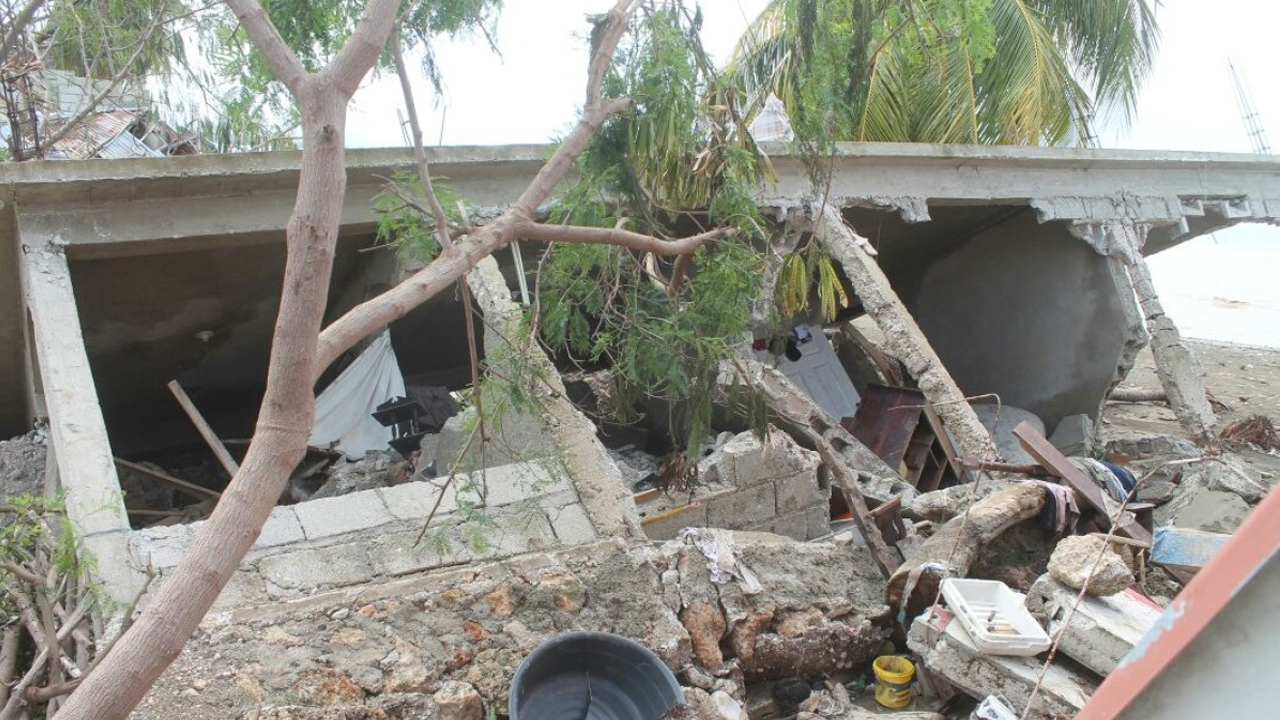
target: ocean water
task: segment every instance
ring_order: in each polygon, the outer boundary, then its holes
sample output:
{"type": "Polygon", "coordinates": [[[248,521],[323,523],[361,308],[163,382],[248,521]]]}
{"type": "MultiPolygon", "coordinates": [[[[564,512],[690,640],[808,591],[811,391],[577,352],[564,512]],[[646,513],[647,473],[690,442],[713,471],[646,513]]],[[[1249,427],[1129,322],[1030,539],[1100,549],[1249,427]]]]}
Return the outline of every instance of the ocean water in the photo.
{"type": "Polygon", "coordinates": [[[1166,312],[1186,337],[1275,348],[1280,348],[1280,227],[1261,225],[1239,225],[1211,235],[1200,237],[1150,257],[1148,262],[1156,288],[1166,312]]]}

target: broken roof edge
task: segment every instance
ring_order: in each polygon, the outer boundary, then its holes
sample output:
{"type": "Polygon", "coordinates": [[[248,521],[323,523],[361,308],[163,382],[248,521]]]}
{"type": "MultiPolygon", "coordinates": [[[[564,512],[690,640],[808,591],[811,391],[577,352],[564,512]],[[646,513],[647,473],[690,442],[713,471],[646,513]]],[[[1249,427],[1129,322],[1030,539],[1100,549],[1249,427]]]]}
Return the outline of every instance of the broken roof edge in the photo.
{"type": "MultiPolygon", "coordinates": [[[[844,161],[873,160],[929,164],[1004,167],[1027,164],[1049,169],[1206,169],[1270,173],[1280,178],[1280,156],[1180,151],[1111,150],[1081,148],[857,142],[835,144],[835,158],[844,161]]],[[[299,171],[302,151],[275,151],[271,152],[211,154],[172,157],[85,161],[51,160],[0,164],[0,192],[11,197],[22,188],[57,187],[77,193],[68,186],[83,183],[107,184],[146,181],[197,181],[202,178],[249,176],[272,180],[263,185],[287,186],[299,171]]],[[[426,148],[430,162],[440,165],[506,164],[541,164],[555,147],[550,144],[515,144],[511,145],[449,146],[426,148]]],[[[408,148],[350,148],[346,151],[348,173],[367,175],[413,165],[412,151],[408,148]]],[[[800,158],[790,143],[763,143],[760,148],[770,157],[781,161],[800,158]]]]}

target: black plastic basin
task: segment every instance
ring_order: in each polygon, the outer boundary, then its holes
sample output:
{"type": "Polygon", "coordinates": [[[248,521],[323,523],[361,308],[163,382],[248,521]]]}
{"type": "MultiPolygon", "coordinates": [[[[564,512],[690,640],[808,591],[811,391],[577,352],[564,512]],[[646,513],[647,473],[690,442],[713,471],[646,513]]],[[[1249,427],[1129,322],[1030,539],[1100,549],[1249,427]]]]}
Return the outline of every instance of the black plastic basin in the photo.
{"type": "Polygon", "coordinates": [[[683,702],[683,693],[673,674],[655,654],[632,640],[608,633],[577,632],[562,635],[544,643],[527,656],[516,671],[510,687],[509,710],[510,720],[658,720],[670,707],[683,702]]]}

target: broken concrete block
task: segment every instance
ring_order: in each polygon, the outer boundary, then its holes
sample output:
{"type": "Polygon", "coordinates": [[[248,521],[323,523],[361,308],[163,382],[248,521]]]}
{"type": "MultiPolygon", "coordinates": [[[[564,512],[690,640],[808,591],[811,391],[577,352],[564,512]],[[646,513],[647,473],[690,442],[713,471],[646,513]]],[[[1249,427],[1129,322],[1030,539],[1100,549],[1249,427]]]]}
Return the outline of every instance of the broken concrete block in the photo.
{"type": "Polygon", "coordinates": [[[556,537],[562,544],[569,545],[585,543],[597,539],[597,535],[585,510],[579,502],[559,507],[551,507],[544,504],[543,508],[546,513],[556,537]]]}
{"type": "Polygon", "coordinates": [[[1094,446],[1094,429],[1092,420],[1085,414],[1077,414],[1065,417],[1059,422],[1052,435],[1048,438],[1050,442],[1065,455],[1079,457],[1091,457],[1094,446]]]}
{"type": "Polygon", "coordinates": [[[377,491],[370,490],[337,497],[312,500],[292,506],[308,540],[313,540],[380,526],[395,520],[377,491]]]}
{"type": "Polygon", "coordinates": [[[1130,651],[1158,621],[1162,614],[1162,609],[1135,591],[1129,590],[1106,597],[1084,596],[1064,631],[1063,625],[1069,611],[1076,603],[1078,591],[1066,586],[1047,575],[1042,575],[1027,594],[1027,609],[1044,623],[1050,636],[1058,637],[1060,630],[1059,649],[1066,655],[1104,676],[1113,671],[1130,651]]]}
{"type": "Polygon", "coordinates": [[[267,548],[302,541],[304,537],[303,529],[293,507],[279,506],[272,510],[259,535],[254,544],[254,548],[267,548]]]}
{"type": "Polygon", "coordinates": [[[721,445],[711,454],[699,462],[700,478],[705,482],[730,484],[743,488],[781,478],[802,474],[816,475],[819,459],[817,453],[800,447],[790,436],[771,426],[763,441],[752,432],[740,433],[721,445]]]}
{"type": "MultiPolygon", "coordinates": [[[[484,467],[494,467],[527,461],[554,455],[555,446],[550,433],[539,416],[510,410],[504,413],[498,422],[489,421],[486,425],[486,433],[491,440],[483,445],[483,452],[478,438],[472,441],[465,458],[459,461],[459,457],[467,443],[476,423],[475,411],[472,407],[450,418],[440,430],[436,450],[435,467],[437,475],[447,475],[455,468],[460,472],[468,472],[484,467]]],[[[486,407],[501,407],[498,402],[486,407]]]]}
{"type": "Polygon", "coordinates": [[[904,505],[915,500],[919,494],[914,487],[899,477],[877,477],[868,473],[858,472],[858,486],[865,499],[875,500],[878,504],[887,502],[896,497],[901,497],[904,505]]]}
{"type": "Polygon", "coordinates": [[[1217,491],[1198,486],[1180,489],[1173,500],[1156,510],[1155,521],[1158,526],[1172,525],[1178,527],[1199,529],[1213,532],[1232,533],[1242,524],[1250,509],[1243,499],[1235,493],[1217,491]]]}
{"type": "Polygon", "coordinates": [[[499,466],[490,464],[487,469],[474,471],[468,477],[475,486],[485,488],[485,505],[489,507],[499,507],[550,494],[573,490],[573,485],[563,473],[552,472],[559,469],[552,464],[534,461],[513,463],[499,466]]]}
{"type": "Polygon", "coordinates": [[[1026,410],[1008,405],[1000,406],[989,403],[979,403],[972,406],[979,420],[994,440],[998,452],[1007,462],[1031,464],[1037,462],[1025,452],[1017,438],[1013,434],[1013,428],[1025,421],[1031,423],[1041,435],[1045,434],[1045,423],[1036,415],[1026,410]]]}
{"type": "Polygon", "coordinates": [[[379,575],[391,577],[426,571],[435,568],[470,562],[473,558],[470,544],[448,517],[436,516],[422,543],[416,543],[418,530],[381,535],[370,543],[370,557],[374,569],[379,575]]]}
{"type": "Polygon", "coordinates": [[[772,484],[765,484],[705,500],[708,507],[708,526],[719,528],[741,528],[750,524],[772,519],[777,513],[774,488],[772,484]]]}
{"type": "Polygon", "coordinates": [[[1234,493],[1247,503],[1252,504],[1259,502],[1269,492],[1270,487],[1261,480],[1255,477],[1255,473],[1226,457],[1191,464],[1183,470],[1181,486],[1189,488],[1202,487],[1216,491],[1234,493]]]}
{"type": "Polygon", "coordinates": [[[162,526],[142,529],[132,532],[130,539],[130,551],[139,567],[150,566],[159,571],[176,566],[194,538],[195,527],[198,523],[187,525],[162,526]]]}
{"type": "Polygon", "coordinates": [[[1153,479],[1145,481],[1138,489],[1137,496],[1137,501],[1161,505],[1167,503],[1175,497],[1179,486],[1168,480],[1153,479]]]}
{"type": "Polygon", "coordinates": [[[810,472],[802,472],[795,475],[773,481],[776,492],[776,510],[778,514],[788,513],[819,505],[825,504],[826,500],[818,487],[816,473],[810,472]]]}
{"type": "Polygon", "coordinates": [[[343,544],[328,547],[308,549],[264,557],[259,564],[259,572],[269,584],[268,588],[274,595],[307,594],[315,588],[356,584],[370,580],[375,573],[364,544],[343,544]]]}
{"type": "Polygon", "coordinates": [[[328,470],[328,478],[308,499],[313,500],[346,495],[357,492],[395,485],[404,482],[410,474],[408,462],[393,450],[377,451],[371,450],[358,460],[351,462],[341,459],[328,470]]]}
{"type": "MultiPolygon", "coordinates": [[[[1043,665],[1043,660],[1036,657],[988,656],[979,651],[967,633],[948,611],[935,607],[932,612],[921,615],[913,621],[908,637],[908,647],[920,656],[922,663],[928,670],[977,700],[995,694],[1007,699],[1016,710],[1026,707],[1043,665]]],[[[1025,717],[1037,720],[1054,720],[1061,717],[1074,717],[1096,689],[1096,683],[1090,678],[1056,661],[1047,668],[1035,702],[1025,717]]]]}
{"type": "Polygon", "coordinates": [[[391,514],[398,520],[405,520],[421,522],[425,520],[434,508],[437,518],[458,510],[456,485],[452,484],[443,490],[432,482],[414,481],[395,486],[383,488],[377,490],[391,514]]]}
{"type": "Polygon", "coordinates": [[[1104,539],[1093,535],[1080,536],[1069,536],[1060,541],[1051,556],[1048,565],[1049,574],[1055,579],[1079,591],[1088,582],[1087,593],[1096,596],[1108,596],[1122,591],[1133,583],[1132,571],[1120,556],[1110,548],[1104,539]]]}

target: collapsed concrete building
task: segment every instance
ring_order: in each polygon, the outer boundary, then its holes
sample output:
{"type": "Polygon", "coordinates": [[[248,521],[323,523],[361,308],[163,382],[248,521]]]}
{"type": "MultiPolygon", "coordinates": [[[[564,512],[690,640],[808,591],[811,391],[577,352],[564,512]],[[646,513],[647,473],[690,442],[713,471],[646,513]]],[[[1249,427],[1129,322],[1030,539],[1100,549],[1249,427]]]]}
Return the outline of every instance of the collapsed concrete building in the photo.
{"type": "MultiPolygon", "coordinates": [[[[180,560],[199,523],[152,524],[126,507],[120,479],[144,461],[204,445],[166,385],[173,379],[189,391],[218,438],[249,438],[261,393],[284,259],[284,233],[298,174],[296,153],[78,163],[32,163],[4,166],[0,202],[0,437],[48,422],[50,486],[66,493],[68,514],[113,596],[132,598],[148,565],[163,575],[180,560]]],[[[1194,367],[1160,310],[1142,257],[1231,224],[1280,221],[1280,161],[1251,156],[859,144],[839,147],[828,202],[879,254],[838,256],[856,304],[847,315],[870,314],[938,414],[942,435],[965,455],[986,455],[974,438],[987,435],[961,398],[991,394],[1040,418],[1046,432],[1084,420],[1084,437],[1152,332],[1162,331],[1170,396],[1191,428],[1213,425],[1194,367]]],[[[833,433],[882,480],[899,472],[844,432],[801,368],[786,381],[809,391],[791,424],[807,432],[728,433],[703,462],[711,481],[688,498],[645,504],[628,483],[594,423],[576,408],[546,355],[537,346],[516,349],[550,368],[543,413],[503,424],[510,437],[464,477],[485,488],[479,508],[454,498],[430,479],[280,505],[216,606],[212,623],[236,623],[378,597],[443,585],[440,573],[511,557],[650,538],[665,541],[686,526],[770,532],[802,541],[829,537],[833,488],[842,489],[824,438],[833,433]],[[420,544],[422,519],[433,514],[436,542],[420,544]],[[490,531],[479,541],[467,529],[478,510],[490,531]]],[[[394,170],[412,164],[407,150],[350,151],[347,188],[327,318],[334,318],[400,276],[394,255],[374,247],[377,224],[371,201],[394,170]]],[[[458,390],[471,384],[466,324],[456,298],[440,296],[390,326],[390,339],[406,381],[458,390]]],[[[501,206],[519,193],[541,165],[545,147],[439,148],[431,162],[474,207],[501,206]]],[[[512,299],[527,268],[519,256],[502,251],[472,272],[467,282],[486,321],[479,328],[486,352],[509,343],[521,309],[512,299]]],[[[810,193],[802,161],[776,148],[777,185],[762,189],[760,203],[783,221],[810,193]]],[[[935,471],[959,481],[963,468],[943,460],[935,471]]],[[[216,500],[216,479],[188,491],[216,500]]],[[[856,376],[846,352],[837,372],[856,376]]]]}

